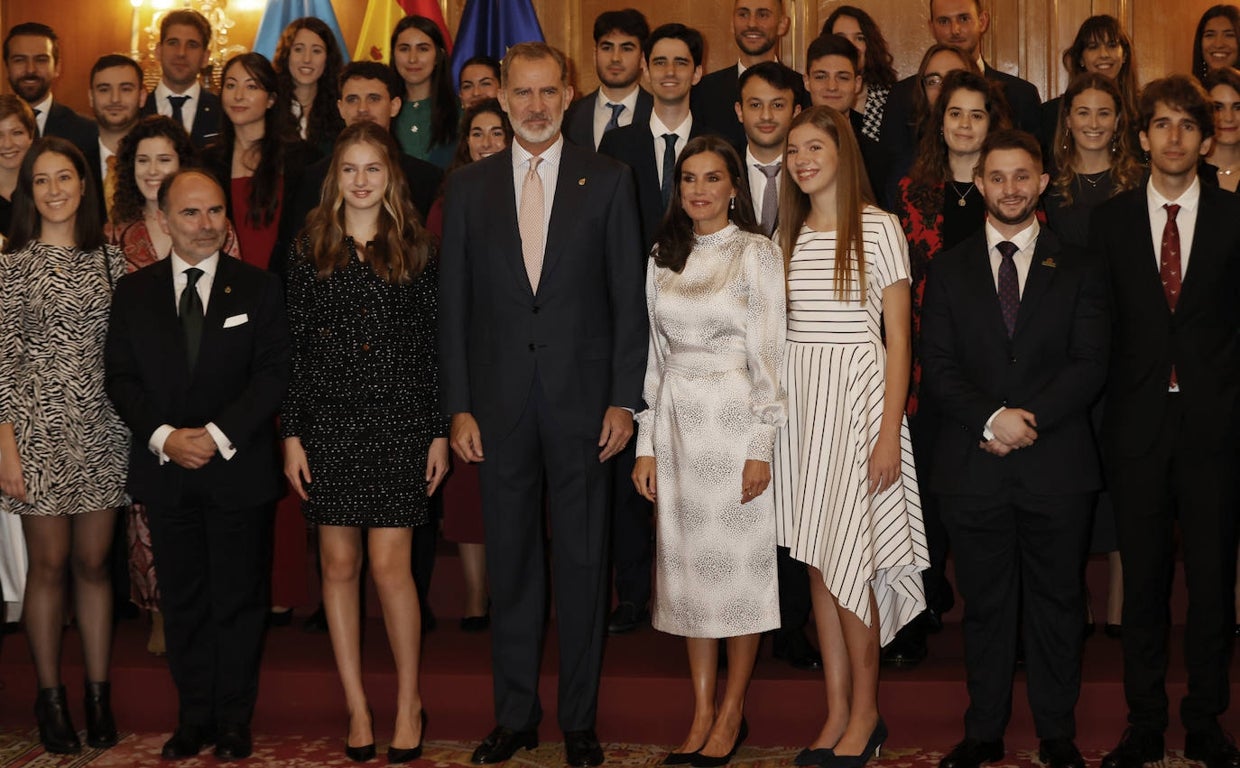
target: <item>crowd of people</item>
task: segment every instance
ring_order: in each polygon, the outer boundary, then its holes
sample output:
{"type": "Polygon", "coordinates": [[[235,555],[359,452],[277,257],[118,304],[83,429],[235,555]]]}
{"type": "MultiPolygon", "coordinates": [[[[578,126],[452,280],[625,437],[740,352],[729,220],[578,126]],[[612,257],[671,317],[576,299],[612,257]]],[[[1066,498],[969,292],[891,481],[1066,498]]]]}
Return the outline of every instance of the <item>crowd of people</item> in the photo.
{"type": "Polygon", "coordinates": [[[1104,633],[1121,642],[1129,726],[1101,768],[1137,768],[1165,759],[1170,572],[1180,549],[1188,588],[1184,756],[1213,768],[1240,768],[1240,752],[1222,727],[1236,619],[1236,430],[1240,425],[1240,8],[1217,4],[1198,23],[1191,71],[1139,84],[1133,44],[1115,17],[1090,16],[1062,57],[1070,84],[1045,104],[1032,84],[989,66],[980,51],[991,21],[982,0],[929,0],[930,46],[915,73],[899,80],[879,22],[857,6],[835,7],[797,72],[775,58],[790,21],[781,0],[733,0],[734,64],[704,74],[702,33],[678,22],[652,28],[638,10],[605,10],[592,25],[597,89],[576,99],[564,54],[541,42],[466,61],[455,84],[440,27],[414,14],[395,25],[387,64],[344,61],[334,34],[314,17],[290,23],[273,58],[242,52],[222,64],[215,94],[202,82],[213,30],[199,12],[180,8],[161,17],[158,86],[148,93],[140,65],[123,55],[102,55],[90,71],[91,121],[53,100],[62,51],[54,29],[33,21],[10,27],[2,49],[12,94],[0,95],[0,503],[21,525],[0,527],[1,552],[25,549],[23,620],[37,679],[35,717],[47,752],[80,752],[60,668],[63,626],[71,614],[84,647],[86,744],[105,749],[119,739],[110,701],[114,549],[128,565],[131,600],[152,615],[149,650],[166,655],[179,703],[164,759],[248,757],[264,628],[289,614],[272,576],[313,529],[326,625],[349,715],[344,753],[358,763],[375,759],[378,731],[362,680],[360,583],[367,567],[376,587],[398,678],[386,759],[401,764],[420,757],[428,719],[418,683],[422,634],[436,623],[425,599],[438,531],[459,545],[466,590],[460,629],[491,632],[495,726],[472,754],[474,764],[500,763],[538,744],[540,667],[549,597],[554,599],[560,682],[556,710],[570,767],[604,762],[595,726],[604,638],[650,625],[685,640],[694,708],[664,765],[725,766],[748,736],[744,701],[764,633],[780,660],[823,673],[827,718],[794,760],[797,766],[861,768],[889,737],[878,705],[880,666],[914,666],[960,595],[969,701],[961,739],[939,768],[973,768],[1002,759],[1016,666],[1025,665],[1041,761],[1052,768],[1085,768],[1075,741],[1083,640],[1095,629],[1083,575],[1088,553],[1107,553],[1110,578],[1104,633]]]}

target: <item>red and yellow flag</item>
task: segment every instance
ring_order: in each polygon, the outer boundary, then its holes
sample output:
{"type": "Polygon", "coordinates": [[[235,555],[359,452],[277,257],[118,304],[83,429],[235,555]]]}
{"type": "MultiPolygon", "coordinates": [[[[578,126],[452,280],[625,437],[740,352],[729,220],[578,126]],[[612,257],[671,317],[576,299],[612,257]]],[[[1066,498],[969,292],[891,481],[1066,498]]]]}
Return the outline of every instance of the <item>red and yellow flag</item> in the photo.
{"type": "Polygon", "coordinates": [[[451,39],[438,0],[369,0],[353,57],[354,61],[388,61],[391,34],[399,21],[407,15],[421,15],[434,21],[443,34],[449,53],[451,52],[451,39]]]}

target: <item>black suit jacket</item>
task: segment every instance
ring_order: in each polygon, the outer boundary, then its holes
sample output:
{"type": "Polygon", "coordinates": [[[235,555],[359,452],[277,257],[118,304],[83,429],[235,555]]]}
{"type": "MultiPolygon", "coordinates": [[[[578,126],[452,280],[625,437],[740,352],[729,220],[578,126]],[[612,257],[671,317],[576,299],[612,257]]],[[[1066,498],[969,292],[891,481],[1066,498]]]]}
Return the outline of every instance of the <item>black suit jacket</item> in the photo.
{"type": "MultiPolygon", "coordinates": [[[[190,136],[191,142],[197,150],[201,150],[220,136],[223,117],[222,105],[218,95],[211,92],[204,86],[200,91],[200,102],[196,111],[190,136]]],[[[151,115],[158,114],[156,93],[152,90],[143,108],[143,115],[151,115]]]]}
{"type": "Polygon", "coordinates": [[[97,140],[97,129],[93,121],[78,114],[68,107],[53,99],[44,128],[43,135],[63,138],[71,142],[85,154],[91,151],[91,147],[97,140]]]}
{"type": "MultiPolygon", "coordinates": [[[[565,139],[584,148],[596,149],[594,141],[594,108],[598,93],[598,89],[574,101],[566,111],[563,123],[565,139]]],[[[653,107],[653,98],[650,93],[639,87],[633,117],[632,124],[647,123],[653,107]]]]}
{"type": "Polygon", "coordinates": [[[177,505],[187,485],[226,508],[245,508],[274,500],[284,491],[273,423],[289,380],[290,337],[279,278],[235,259],[221,256],[208,303],[198,361],[193,370],[189,369],[174,296],[171,259],[164,259],[119,280],[114,296],[105,351],[108,394],[133,434],[128,485],[133,496],[156,505],[177,505]],[[187,470],[172,462],[161,465],[146,443],[163,423],[177,428],[202,426],[213,421],[235,446],[236,454],[227,462],[218,454],[199,470],[187,470]]]}
{"type": "Polygon", "coordinates": [[[537,380],[546,399],[561,417],[558,421],[561,430],[588,439],[596,439],[607,406],[640,407],[649,334],[644,293],[644,265],[631,175],[620,163],[565,141],[547,234],[543,268],[537,295],[531,289],[524,265],[518,227],[511,148],[456,170],[447,190],[440,282],[440,340],[443,411],[448,414],[470,412],[477,419],[483,438],[503,436],[517,423],[537,380]]]}
{"type": "Polygon", "coordinates": [[[1037,494],[1064,494],[1094,491],[1102,485],[1089,408],[1101,391],[1106,374],[1110,332],[1105,287],[1100,265],[1081,251],[1067,247],[1045,226],[1040,232],[1020,304],[1014,335],[1009,339],[1002,316],[983,231],[934,259],[922,311],[920,344],[924,385],[931,391],[945,418],[935,446],[930,488],[944,494],[987,495],[999,493],[1005,481],[1015,481],[1037,494]],[[1035,414],[1039,439],[1033,445],[999,458],[979,448],[985,423],[992,413],[1004,406],[1023,408],[1035,414]]]}
{"type": "MultiPolygon", "coordinates": [[[[648,253],[654,241],[665,212],[658,173],[662,163],[664,142],[654,139],[648,120],[615,129],[606,134],[598,149],[600,153],[614,158],[630,168],[634,177],[638,207],[640,212],[644,253],[648,253]]],[[[695,113],[690,130],[690,138],[703,135],[706,131],[695,113]]]]}
{"type": "MultiPolygon", "coordinates": [[[[713,133],[721,136],[734,146],[743,146],[746,140],[743,127],[736,115],[735,106],[740,98],[738,65],[734,63],[704,76],[691,91],[691,110],[695,119],[695,129],[700,121],[702,133],[713,133]]],[[[804,108],[810,105],[809,97],[804,87],[802,73],[780,64],[793,81],[796,102],[804,108]]]]}
{"type": "Polygon", "coordinates": [[[99,133],[97,124],[91,123],[90,128],[91,134],[86,147],[81,148],[92,178],[92,184],[99,202],[101,214],[106,218],[107,213],[104,195],[104,178],[101,169],[102,162],[99,144],[99,133]]]}
{"type": "Polygon", "coordinates": [[[1195,230],[1176,311],[1172,314],[1166,302],[1158,267],[1158,253],[1152,240],[1146,190],[1145,184],[1109,200],[1094,209],[1090,229],[1091,249],[1101,255],[1107,269],[1113,316],[1113,356],[1107,383],[1103,448],[1117,456],[1141,456],[1153,445],[1166,405],[1170,368],[1175,365],[1184,420],[1182,433],[1199,442],[1203,453],[1233,442],[1240,423],[1240,228],[1240,197],[1202,184],[1195,230]]]}

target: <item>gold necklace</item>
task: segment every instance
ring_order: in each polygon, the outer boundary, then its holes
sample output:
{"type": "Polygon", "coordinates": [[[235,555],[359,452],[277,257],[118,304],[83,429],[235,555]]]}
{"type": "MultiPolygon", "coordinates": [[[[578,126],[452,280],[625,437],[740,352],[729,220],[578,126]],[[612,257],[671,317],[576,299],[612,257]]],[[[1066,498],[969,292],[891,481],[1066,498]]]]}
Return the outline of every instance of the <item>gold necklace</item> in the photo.
{"type": "Polygon", "coordinates": [[[955,194],[957,195],[958,199],[957,205],[964,208],[967,204],[967,198],[974,188],[974,183],[970,181],[964,193],[960,192],[959,188],[954,180],[951,180],[951,185],[955,194]]]}

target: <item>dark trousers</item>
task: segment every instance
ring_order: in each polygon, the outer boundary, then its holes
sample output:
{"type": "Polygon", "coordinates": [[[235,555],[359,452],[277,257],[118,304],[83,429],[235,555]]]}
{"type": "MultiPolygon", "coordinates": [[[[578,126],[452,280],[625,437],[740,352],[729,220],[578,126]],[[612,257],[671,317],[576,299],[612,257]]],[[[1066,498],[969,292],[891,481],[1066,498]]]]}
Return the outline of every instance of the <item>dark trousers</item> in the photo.
{"type": "Polygon", "coordinates": [[[776,648],[780,648],[791,634],[802,632],[809,618],[811,604],[808,569],[806,564],[791,557],[789,547],[777,547],[778,590],[781,626],[774,633],[776,648]]]}
{"type": "Polygon", "coordinates": [[[186,495],[177,506],[147,504],[155,564],[160,586],[160,608],[165,620],[168,662],[180,699],[179,723],[208,729],[218,725],[249,725],[257,694],[259,664],[266,618],[269,607],[270,563],[270,539],[275,503],[240,509],[221,509],[202,495],[186,495]]]}
{"type": "Polygon", "coordinates": [[[607,551],[612,473],[610,464],[598,462],[597,436],[573,435],[561,427],[536,378],[524,411],[510,434],[499,436],[481,435],[486,459],[479,465],[487,563],[492,601],[492,656],[495,711],[498,725],[520,730],[536,727],[542,716],[538,688],[546,615],[546,566],[542,495],[545,481],[551,545],[551,564],[559,642],[558,722],[564,732],[594,728],[607,604],[607,551]]]}
{"type": "Polygon", "coordinates": [[[609,462],[613,469],[612,532],[611,550],[616,594],[620,602],[631,602],[639,608],[647,606],[651,596],[652,546],[652,505],[638,494],[631,478],[635,462],[636,439],[631,439],[625,449],[609,462]]]}
{"type": "Polygon", "coordinates": [[[1178,520],[1189,605],[1185,629],[1185,650],[1188,692],[1179,709],[1183,724],[1189,733],[1218,733],[1218,718],[1229,706],[1229,666],[1235,618],[1234,602],[1238,456],[1232,435],[1226,448],[1206,447],[1184,431],[1182,395],[1171,395],[1151,451],[1141,457],[1110,457],[1108,479],[1115,510],[1119,549],[1123,562],[1124,601],[1123,620],[1124,678],[1130,725],[1161,732],[1168,726],[1168,699],[1165,688],[1170,589],[1174,566],[1174,528],[1178,520]]]}
{"type": "Polygon", "coordinates": [[[434,568],[440,521],[442,517],[442,492],[437,492],[428,502],[429,519],[425,524],[415,527],[412,533],[411,567],[420,603],[422,617],[434,616],[429,603],[430,586],[434,568]]]}
{"type": "Polygon", "coordinates": [[[1012,683],[1020,629],[1023,625],[1029,701],[1039,739],[1075,738],[1074,709],[1079,695],[1084,598],[1081,576],[1091,528],[1094,494],[1051,496],[1032,494],[1013,484],[999,496],[941,496],[943,519],[953,547],[957,587],[964,601],[963,625],[969,706],[965,716],[965,737],[990,741],[1001,739],[1010,718],[1012,683]]]}
{"type": "Polygon", "coordinates": [[[930,610],[944,613],[952,608],[954,601],[952,586],[946,577],[946,564],[950,544],[942,516],[939,497],[928,487],[932,471],[933,451],[943,424],[941,412],[937,405],[923,388],[920,394],[918,412],[908,420],[918,482],[924,528],[926,532],[929,566],[922,574],[927,606],[930,610]]]}

